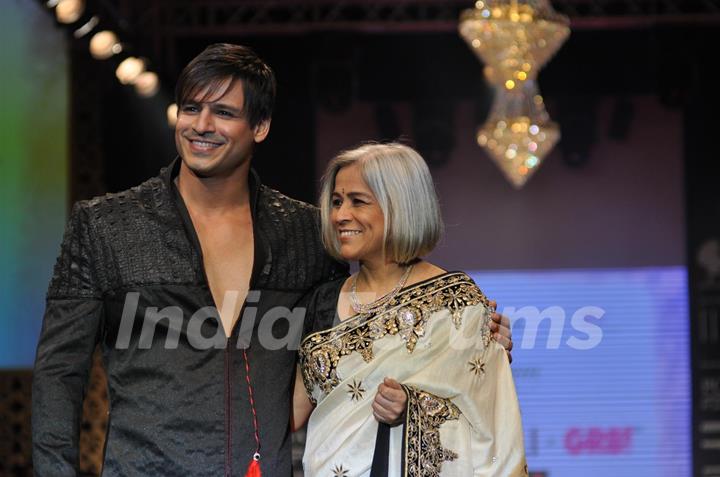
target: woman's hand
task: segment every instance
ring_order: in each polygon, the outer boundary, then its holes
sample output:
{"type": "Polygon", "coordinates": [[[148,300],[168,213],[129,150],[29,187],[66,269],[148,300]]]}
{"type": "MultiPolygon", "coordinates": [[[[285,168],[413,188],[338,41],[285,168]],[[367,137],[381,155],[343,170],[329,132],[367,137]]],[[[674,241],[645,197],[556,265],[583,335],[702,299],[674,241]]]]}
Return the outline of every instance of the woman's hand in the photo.
{"type": "Polygon", "coordinates": [[[374,418],[379,422],[393,426],[399,424],[406,411],[407,396],[401,385],[393,379],[385,377],[384,382],[378,386],[378,390],[372,405],[374,418]]]}
{"type": "MultiPolygon", "coordinates": [[[[506,349],[507,355],[510,362],[512,362],[512,356],[511,351],[513,347],[512,336],[510,325],[510,321],[507,317],[496,312],[491,315],[491,322],[489,325],[495,339],[498,343],[506,349]]],[[[497,305],[495,301],[490,301],[491,307],[496,308],[497,305]]]]}

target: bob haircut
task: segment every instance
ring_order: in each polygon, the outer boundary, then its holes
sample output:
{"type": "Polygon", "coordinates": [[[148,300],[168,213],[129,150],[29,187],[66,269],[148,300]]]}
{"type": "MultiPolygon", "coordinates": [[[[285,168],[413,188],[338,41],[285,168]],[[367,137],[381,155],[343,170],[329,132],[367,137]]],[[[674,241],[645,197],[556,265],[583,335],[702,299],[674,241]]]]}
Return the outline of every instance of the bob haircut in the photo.
{"type": "Polygon", "coordinates": [[[380,144],[370,143],[341,153],[330,161],[322,180],[320,203],[322,226],[322,241],[328,252],[336,258],[342,259],[337,233],[331,222],[332,198],[337,174],[342,168],[355,164],[359,165],[363,179],[376,198],[384,216],[384,250],[386,257],[400,264],[410,263],[432,251],[442,236],[443,226],[436,193],[430,172],[424,160],[414,149],[399,143],[380,144]]]}
{"type": "Polygon", "coordinates": [[[202,101],[218,93],[225,94],[220,89],[225,81],[230,78],[230,86],[234,81],[241,80],[244,97],[243,112],[251,128],[271,119],[276,93],[276,80],[272,69],[251,49],[245,46],[223,43],[218,43],[209,46],[192,60],[180,73],[175,90],[175,103],[181,108],[202,91],[206,90],[202,101]]]}

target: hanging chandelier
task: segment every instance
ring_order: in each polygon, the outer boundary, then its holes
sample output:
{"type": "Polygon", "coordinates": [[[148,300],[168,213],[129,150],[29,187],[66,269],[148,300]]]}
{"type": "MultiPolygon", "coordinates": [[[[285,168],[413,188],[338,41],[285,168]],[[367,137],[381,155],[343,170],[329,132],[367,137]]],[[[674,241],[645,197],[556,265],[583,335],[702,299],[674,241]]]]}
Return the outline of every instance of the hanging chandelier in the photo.
{"type": "Polygon", "coordinates": [[[555,12],[547,0],[477,0],[474,8],[466,10],[460,16],[459,33],[483,63],[485,77],[495,90],[495,97],[489,117],[477,132],[477,143],[484,147],[514,187],[521,188],[537,169],[560,138],[560,130],[556,123],[552,122],[546,110],[536,82],[538,72],[558,50],[570,33],[568,18],[555,12]]]}

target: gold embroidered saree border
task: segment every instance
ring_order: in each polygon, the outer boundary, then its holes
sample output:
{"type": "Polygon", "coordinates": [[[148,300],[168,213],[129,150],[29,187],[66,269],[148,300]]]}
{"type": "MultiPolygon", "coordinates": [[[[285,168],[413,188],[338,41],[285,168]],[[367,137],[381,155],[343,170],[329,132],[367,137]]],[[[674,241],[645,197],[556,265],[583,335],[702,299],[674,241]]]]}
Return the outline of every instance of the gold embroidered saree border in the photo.
{"type": "MultiPolygon", "coordinates": [[[[468,275],[462,272],[449,272],[405,288],[390,302],[388,308],[378,315],[366,314],[358,314],[329,329],[312,333],[303,340],[300,349],[303,379],[308,395],[311,396],[315,384],[327,395],[341,382],[336,372],[340,358],[355,352],[359,352],[366,363],[373,359],[373,343],[385,336],[399,334],[405,342],[408,352],[412,353],[418,341],[425,333],[425,329],[432,313],[444,308],[449,309],[455,327],[460,328],[463,310],[467,307],[481,303],[489,307],[489,301],[468,275]]],[[[487,331],[481,336],[486,347],[492,337],[488,328],[484,327],[487,331]]]]}
{"type": "Polygon", "coordinates": [[[411,386],[403,385],[408,398],[404,431],[402,477],[436,477],[440,475],[443,463],[447,461],[452,461],[458,458],[458,454],[453,451],[442,446],[439,429],[447,420],[457,420],[461,413],[457,406],[449,400],[411,386]]]}

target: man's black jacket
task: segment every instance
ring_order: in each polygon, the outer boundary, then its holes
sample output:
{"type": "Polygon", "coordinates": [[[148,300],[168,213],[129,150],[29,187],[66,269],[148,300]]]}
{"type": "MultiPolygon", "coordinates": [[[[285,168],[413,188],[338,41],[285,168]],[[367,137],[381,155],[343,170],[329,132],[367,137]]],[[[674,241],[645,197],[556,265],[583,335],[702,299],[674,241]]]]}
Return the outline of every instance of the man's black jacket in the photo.
{"type": "Polygon", "coordinates": [[[317,209],[261,185],[254,172],[250,178],[255,253],[249,297],[229,341],[211,307],[215,306],[205,277],[200,246],[190,219],[173,181],[180,165],[178,160],[157,177],[129,190],[74,205],[47,296],[47,305],[35,364],[33,386],[33,458],[36,475],[52,477],[76,476],[81,407],[93,350],[99,342],[108,379],[110,412],[103,476],[243,476],[256,447],[242,349],[253,329],[247,352],[260,432],[262,473],[267,477],[291,475],[289,427],[292,380],[303,315],[289,313],[314,286],[345,273],[345,267],[326,256],[320,241],[317,209]]]}

